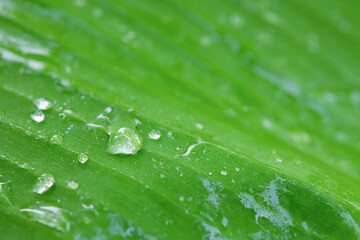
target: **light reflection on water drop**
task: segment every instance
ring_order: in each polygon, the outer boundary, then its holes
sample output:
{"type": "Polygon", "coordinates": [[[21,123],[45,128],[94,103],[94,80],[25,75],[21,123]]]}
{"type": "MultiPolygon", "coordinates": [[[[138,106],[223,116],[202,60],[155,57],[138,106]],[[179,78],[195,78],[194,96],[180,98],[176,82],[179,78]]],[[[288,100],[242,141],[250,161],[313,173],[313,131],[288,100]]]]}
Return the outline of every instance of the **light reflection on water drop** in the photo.
{"type": "Polygon", "coordinates": [[[110,137],[107,148],[107,152],[110,154],[136,154],[142,147],[142,141],[139,135],[133,130],[129,128],[125,127],[124,128],[120,128],[117,132],[111,133],[110,132],[110,137]]]}
{"type": "Polygon", "coordinates": [[[38,123],[43,122],[45,118],[45,114],[41,111],[40,110],[36,110],[33,114],[30,115],[31,119],[36,122],[38,123]]]}
{"type": "Polygon", "coordinates": [[[39,110],[47,110],[51,108],[52,108],[52,106],[51,102],[43,98],[38,98],[40,99],[36,99],[34,102],[34,103],[39,110]]]}
{"type": "Polygon", "coordinates": [[[47,191],[55,184],[55,180],[53,176],[49,174],[45,173],[38,177],[38,178],[36,182],[33,187],[33,192],[38,194],[42,194],[47,191]]]}
{"type": "Polygon", "coordinates": [[[86,154],[82,153],[81,152],[78,156],[78,160],[81,164],[85,164],[88,160],[88,156],[86,154]]]}
{"type": "Polygon", "coordinates": [[[156,140],[160,138],[161,136],[161,135],[160,131],[153,129],[148,135],[150,136],[148,137],[154,140],[156,140]]]}

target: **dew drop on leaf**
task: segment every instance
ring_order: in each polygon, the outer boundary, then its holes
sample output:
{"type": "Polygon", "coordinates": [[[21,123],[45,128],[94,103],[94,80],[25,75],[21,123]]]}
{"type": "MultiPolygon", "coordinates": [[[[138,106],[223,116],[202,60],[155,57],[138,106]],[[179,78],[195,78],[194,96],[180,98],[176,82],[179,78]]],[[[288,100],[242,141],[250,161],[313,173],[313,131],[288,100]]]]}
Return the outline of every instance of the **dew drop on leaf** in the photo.
{"type": "Polygon", "coordinates": [[[40,99],[36,99],[34,102],[34,103],[39,110],[47,110],[51,108],[52,108],[52,106],[51,102],[43,98],[38,98],[40,99]]]}
{"type": "Polygon", "coordinates": [[[78,160],[81,164],[85,164],[88,160],[88,156],[86,154],[82,153],[81,152],[78,156],[78,160]]]}
{"type": "Polygon", "coordinates": [[[38,177],[38,178],[36,182],[33,187],[33,192],[38,194],[42,194],[47,191],[55,184],[55,180],[53,176],[49,174],[45,173],[38,177]]]}
{"type": "Polygon", "coordinates": [[[32,114],[30,115],[31,119],[36,122],[39,123],[44,121],[45,117],[44,113],[42,111],[38,110],[37,110],[32,114]]]}
{"type": "Polygon", "coordinates": [[[124,128],[120,128],[117,132],[111,133],[110,132],[110,137],[107,148],[107,152],[110,154],[136,154],[142,147],[142,141],[139,135],[133,130],[129,128],[125,127],[124,128]]]}
{"type": "Polygon", "coordinates": [[[53,135],[50,140],[51,145],[52,144],[59,145],[59,146],[63,145],[63,137],[60,135],[53,135]]]}
{"type": "Polygon", "coordinates": [[[41,206],[31,206],[28,208],[26,208],[19,210],[23,213],[30,219],[33,221],[35,221],[45,225],[49,227],[54,228],[60,231],[66,232],[70,230],[70,222],[64,214],[63,210],[57,207],[53,206],[43,206],[39,205],[41,206]]]}
{"type": "Polygon", "coordinates": [[[161,136],[161,135],[160,131],[153,129],[148,135],[150,136],[148,137],[154,140],[156,140],[160,138],[161,136]]]}
{"type": "Polygon", "coordinates": [[[227,174],[228,173],[224,170],[222,170],[221,172],[221,176],[222,175],[226,176],[227,174]]]}
{"type": "Polygon", "coordinates": [[[68,184],[67,185],[70,189],[75,190],[78,188],[78,183],[77,183],[74,181],[70,181],[66,183],[68,184]]]}

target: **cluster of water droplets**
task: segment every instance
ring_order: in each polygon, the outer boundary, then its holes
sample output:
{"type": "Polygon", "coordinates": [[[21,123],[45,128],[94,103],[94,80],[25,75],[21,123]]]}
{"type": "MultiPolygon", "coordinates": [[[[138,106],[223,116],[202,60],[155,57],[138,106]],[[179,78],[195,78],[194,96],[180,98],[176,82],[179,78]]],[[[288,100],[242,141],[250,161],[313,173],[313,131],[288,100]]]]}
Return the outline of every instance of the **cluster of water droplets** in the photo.
{"type": "Polygon", "coordinates": [[[46,110],[48,110],[52,108],[52,103],[44,98],[39,98],[35,100],[34,103],[37,108],[30,116],[32,120],[38,123],[43,122],[45,119],[45,115],[43,111],[46,110]]]}

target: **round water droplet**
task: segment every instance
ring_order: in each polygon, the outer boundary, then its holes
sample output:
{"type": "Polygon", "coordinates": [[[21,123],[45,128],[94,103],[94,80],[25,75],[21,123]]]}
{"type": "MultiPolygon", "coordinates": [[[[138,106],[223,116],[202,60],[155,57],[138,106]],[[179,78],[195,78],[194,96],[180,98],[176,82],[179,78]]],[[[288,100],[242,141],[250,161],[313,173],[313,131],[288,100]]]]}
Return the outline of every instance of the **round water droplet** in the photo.
{"type": "Polygon", "coordinates": [[[63,137],[60,135],[53,135],[50,140],[49,140],[51,144],[60,145],[60,147],[63,143],[63,137]]]}
{"type": "Polygon", "coordinates": [[[179,201],[182,201],[180,202],[184,201],[184,197],[183,196],[179,196],[179,201]]]}
{"type": "Polygon", "coordinates": [[[240,170],[241,169],[237,167],[236,166],[235,171],[239,172],[240,170]]]}
{"type": "Polygon", "coordinates": [[[53,206],[48,206],[44,205],[42,206],[37,205],[33,206],[28,207],[30,208],[21,209],[20,211],[26,215],[30,220],[38,222],[52,228],[54,228],[60,231],[66,232],[70,230],[70,222],[67,218],[64,211],[61,209],[57,207],[53,206]]]}
{"type": "Polygon", "coordinates": [[[36,182],[33,187],[33,192],[38,194],[42,194],[47,191],[55,184],[55,180],[53,176],[49,174],[45,173],[38,177],[38,178],[36,182]]]}
{"type": "Polygon", "coordinates": [[[42,111],[38,110],[37,110],[32,114],[30,115],[31,119],[36,122],[39,123],[44,121],[45,117],[44,113],[42,111]]]}
{"type": "Polygon", "coordinates": [[[142,147],[142,141],[140,137],[134,130],[125,127],[120,129],[116,132],[110,134],[110,137],[107,148],[107,152],[110,154],[136,154],[142,147]]]}
{"type": "Polygon", "coordinates": [[[81,152],[78,156],[78,160],[81,164],[85,164],[88,160],[88,156],[86,154],[82,153],[81,152]]]}
{"type": "Polygon", "coordinates": [[[161,173],[160,176],[160,178],[165,178],[165,175],[161,173]]]}
{"type": "Polygon", "coordinates": [[[68,183],[67,181],[67,185],[70,189],[75,190],[78,188],[78,183],[77,183],[73,181],[69,181],[68,183]]]}
{"type": "Polygon", "coordinates": [[[221,172],[221,176],[222,175],[226,176],[227,174],[228,173],[224,170],[222,170],[221,172]]]}
{"type": "Polygon", "coordinates": [[[153,129],[148,135],[150,136],[148,137],[154,140],[156,140],[160,138],[161,136],[161,135],[160,131],[153,129]]]}
{"type": "Polygon", "coordinates": [[[38,98],[40,99],[36,99],[34,102],[38,109],[41,110],[47,110],[51,108],[52,108],[52,106],[51,102],[43,98],[38,98]]]}

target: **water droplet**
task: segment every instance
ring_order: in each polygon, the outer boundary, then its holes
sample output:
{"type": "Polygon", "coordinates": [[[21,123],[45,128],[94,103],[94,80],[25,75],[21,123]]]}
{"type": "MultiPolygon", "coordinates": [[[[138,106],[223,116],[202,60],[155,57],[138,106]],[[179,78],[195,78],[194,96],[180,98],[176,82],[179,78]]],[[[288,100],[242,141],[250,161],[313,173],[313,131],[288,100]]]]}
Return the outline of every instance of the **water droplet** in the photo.
{"type": "Polygon", "coordinates": [[[203,128],[203,125],[199,123],[196,123],[196,127],[200,130],[204,129],[203,128]]]}
{"type": "Polygon", "coordinates": [[[179,201],[182,201],[180,202],[184,201],[184,197],[183,196],[179,196],[179,201]]]}
{"type": "Polygon", "coordinates": [[[85,164],[88,160],[88,156],[86,154],[82,153],[81,152],[78,156],[78,160],[81,164],[85,164]]]}
{"type": "Polygon", "coordinates": [[[111,107],[107,107],[105,110],[106,113],[111,113],[112,112],[112,108],[111,107]]]}
{"type": "Polygon", "coordinates": [[[223,215],[222,224],[224,227],[227,227],[228,223],[228,219],[224,216],[223,215]]]}
{"type": "Polygon", "coordinates": [[[37,181],[34,185],[33,188],[33,192],[38,194],[42,194],[47,191],[55,184],[55,180],[53,176],[49,174],[45,173],[38,177],[37,181]]]}
{"type": "Polygon", "coordinates": [[[78,183],[77,183],[73,181],[69,181],[68,183],[67,181],[67,185],[70,189],[75,190],[78,188],[78,183]]]}
{"type": "Polygon", "coordinates": [[[141,125],[143,123],[138,119],[134,119],[135,125],[141,125]]]}
{"type": "Polygon", "coordinates": [[[53,206],[31,206],[28,208],[26,208],[19,210],[24,213],[33,221],[34,221],[38,222],[47,226],[64,232],[70,230],[70,222],[64,214],[63,210],[57,207],[53,206]]]}
{"type": "Polygon", "coordinates": [[[107,148],[107,152],[110,154],[136,154],[142,147],[142,141],[140,137],[134,130],[125,127],[120,129],[116,132],[110,134],[110,137],[107,148]]]}
{"type": "Polygon", "coordinates": [[[36,99],[34,102],[36,106],[39,110],[47,110],[51,108],[52,108],[52,106],[51,102],[43,98],[38,98],[40,99],[36,99]]]}
{"type": "Polygon", "coordinates": [[[235,171],[239,172],[240,170],[241,169],[237,167],[236,166],[235,171]]]}
{"type": "Polygon", "coordinates": [[[160,138],[161,136],[161,135],[160,131],[154,129],[148,134],[149,138],[150,138],[154,140],[156,140],[160,138]]]}
{"type": "Polygon", "coordinates": [[[165,178],[165,176],[162,172],[160,175],[160,178],[165,178]]]}
{"type": "Polygon", "coordinates": [[[221,176],[222,175],[226,176],[227,174],[228,173],[224,170],[222,170],[221,172],[221,176]]]}
{"type": "Polygon", "coordinates": [[[38,123],[42,122],[43,120],[44,122],[45,117],[44,113],[42,111],[38,110],[37,110],[32,114],[30,115],[32,116],[30,116],[32,120],[38,123]]]}
{"type": "Polygon", "coordinates": [[[51,144],[53,144],[61,146],[63,143],[63,137],[60,135],[53,135],[50,140],[49,140],[51,144]]]}
{"type": "Polygon", "coordinates": [[[213,173],[211,172],[207,173],[211,176],[213,173]]]}

